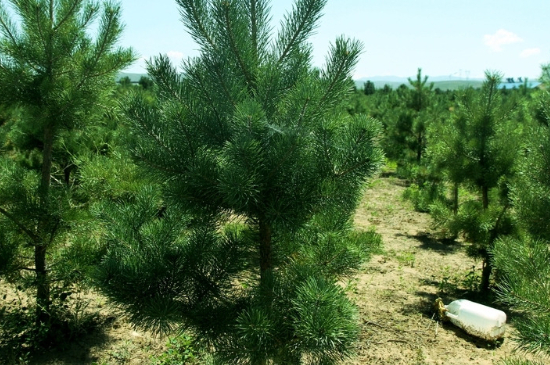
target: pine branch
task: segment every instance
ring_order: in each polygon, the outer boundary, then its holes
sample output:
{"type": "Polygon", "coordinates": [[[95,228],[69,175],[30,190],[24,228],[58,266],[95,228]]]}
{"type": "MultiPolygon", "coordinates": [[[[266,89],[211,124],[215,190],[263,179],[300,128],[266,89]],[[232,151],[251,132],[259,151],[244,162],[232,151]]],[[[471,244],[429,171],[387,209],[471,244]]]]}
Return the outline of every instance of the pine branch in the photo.
{"type": "Polygon", "coordinates": [[[236,58],[242,73],[246,80],[249,92],[250,92],[255,88],[254,81],[249,71],[245,65],[235,41],[235,35],[232,28],[229,11],[229,6],[230,6],[228,2],[224,2],[224,6],[225,24],[226,28],[230,46],[232,51],[236,58]]]}
{"type": "Polygon", "coordinates": [[[179,126],[180,131],[184,134],[186,141],[188,145],[188,151],[192,159],[196,158],[196,153],[195,148],[192,142],[192,137],[188,130],[187,126],[184,122],[184,120],[183,116],[178,115],[177,122],[179,126]]]}
{"type": "Polygon", "coordinates": [[[297,47],[300,42],[313,30],[320,15],[320,13],[326,2],[326,0],[299,0],[297,5],[291,18],[287,17],[288,26],[294,26],[295,29],[278,59],[277,63],[280,64],[284,61],[293,48],[297,47]],[[307,9],[302,13],[302,7],[307,9]],[[301,3],[305,1],[305,5],[301,3]],[[297,25],[293,23],[297,21],[297,25]]]}
{"type": "Polygon", "coordinates": [[[19,49],[19,45],[17,39],[14,35],[13,33],[14,29],[10,29],[10,25],[7,23],[5,19],[9,19],[6,10],[5,11],[4,6],[1,2],[0,5],[0,24],[4,30],[4,31],[8,36],[13,44],[19,49]]]}
{"type": "Polygon", "coordinates": [[[299,116],[298,120],[297,125],[300,126],[302,121],[303,121],[307,108],[311,100],[311,98],[310,97],[306,97],[305,103],[303,104],[302,109],[299,116]]]}
{"type": "Polygon", "coordinates": [[[214,70],[215,74],[216,73],[218,81],[220,82],[223,90],[227,98],[227,100],[229,100],[233,106],[234,107],[236,107],[236,103],[233,96],[230,92],[225,81],[225,79],[221,73],[218,67],[214,68],[214,70]]]}
{"type": "Polygon", "coordinates": [[[209,88],[207,88],[207,83],[203,76],[200,72],[195,72],[189,76],[194,76],[197,81],[199,85],[199,91],[207,101],[208,108],[213,111],[219,124],[222,124],[223,119],[222,114],[216,107],[217,103],[212,99],[209,92],[209,88]]]}
{"type": "Polygon", "coordinates": [[[344,171],[336,174],[337,177],[341,177],[345,176],[350,173],[366,165],[372,165],[373,160],[369,158],[365,160],[358,163],[344,171]]]}
{"type": "Polygon", "coordinates": [[[290,157],[294,152],[297,149],[298,145],[297,143],[294,143],[290,149],[287,149],[287,151],[284,156],[280,159],[278,164],[272,169],[268,172],[267,176],[266,181],[270,181],[273,176],[279,169],[290,157]]]}
{"type": "Polygon", "coordinates": [[[49,12],[50,22],[53,26],[54,22],[54,0],[50,0],[49,3],[49,12]]]}
{"type": "Polygon", "coordinates": [[[177,4],[184,10],[180,10],[183,19],[187,19],[191,24],[190,34],[202,45],[209,45],[215,53],[218,48],[208,31],[208,27],[203,21],[203,15],[205,20],[206,18],[200,11],[195,3],[196,0],[176,0],[177,4]]]}
{"type": "Polygon", "coordinates": [[[56,32],[74,13],[75,9],[79,8],[83,0],[73,0],[72,6],[70,8],[67,12],[64,18],[61,19],[58,23],[58,24],[53,27],[53,32],[56,32]]]}
{"type": "Polygon", "coordinates": [[[351,41],[340,38],[336,40],[335,46],[331,50],[330,61],[327,65],[327,71],[328,76],[332,76],[332,79],[323,96],[319,102],[319,106],[324,105],[333,92],[339,82],[344,82],[358,58],[361,48],[361,44],[356,41],[351,41]],[[336,62],[336,66],[332,64],[336,62]]]}
{"type": "Polygon", "coordinates": [[[101,26],[101,31],[100,42],[96,45],[95,54],[96,52],[95,58],[93,62],[89,67],[90,70],[94,70],[97,66],[98,62],[105,52],[114,41],[116,41],[118,31],[120,30],[116,29],[117,22],[118,24],[115,12],[111,13],[112,9],[108,8],[105,11],[101,26]],[[112,36],[110,32],[114,32],[112,36]],[[106,24],[102,23],[106,21],[106,24]]]}
{"type": "Polygon", "coordinates": [[[167,92],[167,94],[179,101],[183,102],[181,85],[182,81],[177,73],[177,71],[171,64],[167,56],[163,55],[160,55],[151,61],[146,61],[147,70],[159,88],[162,93],[167,92]]]}
{"type": "Polygon", "coordinates": [[[0,207],[0,213],[7,217],[9,219],[23,232],[36,244],[37,244],[41,241],[40,237],[33,232],[27,228],[20,222],[14,216],[4,209],[0,207]]]}
{"type": "Polygon", "coordinates": [[[258,59],[257,61],[258,55],[258,36],[257,11],[256,7],[257,3],[257,0],[250,0],[249,5],[250,3],[250,15],[251,33],[252,45],[254,53],[254,60],[256,64],[259,64],[258,59]]]}
{"type": "Polygon", "coordinates": [[[38,6],[34,9],[36,10],[35,15],[35,20],[37,27],[38,32],[40,41],[42,42],[42,46],[44,50],[48,50],[48,46],[46,42],[46,36],[45,38],[44,33],[42,30],[41,13],[40,15],[41,10],[38,6]]]}

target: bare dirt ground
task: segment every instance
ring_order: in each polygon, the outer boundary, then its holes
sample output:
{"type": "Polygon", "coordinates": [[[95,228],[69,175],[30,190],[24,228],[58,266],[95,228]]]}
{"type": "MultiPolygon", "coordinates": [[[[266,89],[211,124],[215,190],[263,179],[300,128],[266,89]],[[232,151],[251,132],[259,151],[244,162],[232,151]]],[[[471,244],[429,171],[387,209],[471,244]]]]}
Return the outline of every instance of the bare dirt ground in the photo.
{"type": "Polygon", "coordinates": [[[356,226],[367,229],[374,227],[383,237],[384,253],[374,256],[361,273],[356,276],[354,296],[359,306],[362,330],[356,358],[345,364],[478,364],[483,365],[496,364],[500,360],[513,355],[514,344],[510,338],[514,327],[508,326],[506,338],[500,345],[476,339],[449,323],[440,323],[433,316],[432,305],[437,297],[441,297],[446,305],[456,299],[473,294],[471,289],[478,280],[481,264],[466,255],[463,243],[457,241],[438,239],[436,234],[430,230],[431,222],[429,214],[415,212],[411,203],[403,200],[404,182],[394,177],[375,179],[367,191],[355,217],[356,226]]]}
{"type": "MultiPolygon", "coordinates": [[[[476,282],[481,264],[466,256],[463,243],[449,240],[439,240],[430,227],[431,221],[428,214],[414,212],[412,204],[403,200],[404,182],[390,176],[375,179],[367,191],[355,217],[356,227],[363,229],[374,229],[383,236],[383,253],[375,255],[349,283],[350,291],[359,307],[361,326],[360,340],[357,345],[356,357],[345,362],[346,365],[371,364],[478,364],[482,365],[497,364],[500,360],[513,355],[514,343],[510,338],[513,333],[513,326],[508,326],[507,335],[502,344],[497,345],[477,339],[448,323],[442,324],[433,317],[432,305],[437,297],[441,297],[445,303],[471,295],[471,288],[476,282]]],[[[66,364],[150,364],[154,356],[159,356],[166,348],[166,339],[160,339],[133,329],[122,316],[114,314],[101,297],[87,293],[91,309],[99,313],[100,328],[59,350],[47,352],[30,363],[51,365],[66,364]]],[[[0,285],[0,295],[5,288],[0,285]]]]}

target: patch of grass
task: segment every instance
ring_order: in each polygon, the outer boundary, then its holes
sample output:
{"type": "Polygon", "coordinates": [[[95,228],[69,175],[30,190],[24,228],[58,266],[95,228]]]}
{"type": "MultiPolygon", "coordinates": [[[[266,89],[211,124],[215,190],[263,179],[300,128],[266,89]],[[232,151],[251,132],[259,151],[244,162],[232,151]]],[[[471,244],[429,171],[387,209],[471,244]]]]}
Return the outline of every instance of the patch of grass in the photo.
{"type": "Polygon", "coordinates": [[[111,360],[114,360],[114,363],[119,364],[125,364],[131,359],[135,345],[129,341],[125,341],[123,345],[113,350],[109,350],[107,353],[111,360]]]}
{"type": "Polygon", "coordinates": [[[441,280],[438,285],[438,290],[442,293],[447,294],[455,292],[458,290],[458,285],[454,276],[452,275],[450,266],[446,266],[442,268],[441,276],[441,280]]]}
{"type": "Polygon", "coordinates": [[[414,361],[414,365],[423,365],[427,364],[426,359],[426,357],[422,349],[422,348],[419,347],[417,350],[416,355],[414,361]]]}
{"type": "Polygon", "coordinates": [[[479,290],[479,286],[481,282],[481,275],[478,269],[477,271],[475,266],[472,266],[471,270],[464,273],[463,275],[462,284],[465,289],[470,292],[475,292],[479,290]]]}
{"type": "Polygon", "coordinates": [[[416,252],[414,251],[405,251],[396,255],[396,258],[399,263],[400,266],[407,266],[411,267],[411,268],[415,266],[416,256],[416,252]]]}
{"type": "Polygon", "coordinates": [[[347,282],[344,289],[346,292],[355,294],[356,296],[358,293],[358,279],[356,278],[349,278],[347,282]]]}
{"type": "Polygon", "coordinates": [[[381,299],[387,300],[394,297],[395,295],[395,290],[393,289],[381,289],[379,292],[381,299]]]}
{"type": "Polygon", "coordinates": [[[528,360],[521,358],[508,358],[510,359],[505,359],[498,362],[497,365],[542,365],[546,364],[545,362],[534,360],[528,360]]]}
{"type": "Polygon", "coordinates": [[[195,347],[194,339],[189,335],[185,333],[169,339],[167,345],[167,350],[159,356],[152,359],[152,365],[184,365],[199,364],[199,352],[195,347]]]}
{"type": "Polygon", "coordinates": [[[479,271],[474,265],[470,270],[461,270],[453,272],[449,266],[444,266],[440,272],[441,280],[438,285],[438,289],[443,294],[450,294],[458,292],[460,290],[473,293],[478,291],[481,278],[479,271]]]}

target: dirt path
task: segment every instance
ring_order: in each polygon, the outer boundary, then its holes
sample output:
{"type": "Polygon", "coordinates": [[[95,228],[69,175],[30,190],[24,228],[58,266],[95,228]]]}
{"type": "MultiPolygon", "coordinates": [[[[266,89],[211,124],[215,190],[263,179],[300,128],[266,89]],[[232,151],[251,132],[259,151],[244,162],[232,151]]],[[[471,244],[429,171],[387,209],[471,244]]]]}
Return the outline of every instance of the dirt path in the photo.
{"type": "Polygon", "coordinates": [[[373,227],[383,236],[384,253],[375,256],[360,274],[356,276],[354,295],[359,307],[362,325],[362,330],[356,358],[345,364],[496,364],[499,360],[512,355],[513,342],[508,338],[499,346],[478,340],[449,324],[441,324],[432,319],[432,304],[439,295],[447,304],[462,294],[466,295],[479,270],[480,264],[465,255],[463,244],[453,241],[440,241],[430,236],[430,218],[428,214],[414,212],[411,203],[402,200],[402,194],[405,188],[402,181],[390,177],[375,180],[365,196],[356,214],[355,221],[357,226],[366,229],[373,227]]]}

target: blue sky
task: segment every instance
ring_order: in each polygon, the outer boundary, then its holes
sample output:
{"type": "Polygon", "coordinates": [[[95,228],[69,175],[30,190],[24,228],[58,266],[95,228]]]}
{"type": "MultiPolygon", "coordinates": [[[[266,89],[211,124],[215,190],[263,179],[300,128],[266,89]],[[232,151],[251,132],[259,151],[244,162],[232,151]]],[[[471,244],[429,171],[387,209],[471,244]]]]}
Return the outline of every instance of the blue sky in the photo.
{"type": "MultiPolygon", "coordinates": [[[[550,0],[328,0],[316,33],[310,40],[314,49],[314,66],[322,66],[330,43],[341,34],[363,41],[364,51],[355,70],[355,78],[381,76],[414,76],[420,66],[428,76],[451,76],[455,78],[482,78],[485,70],[500,71],[507,77],[528,77],[533,80],[540,76],[540,64],[550,63],[550,0]]],[[[179,63],[181,59],[198,55],[198,46],[193,43],[180,19],[178,7],[174,0],[122,0],[123,18],[126,28],[120,43],[124,46],[132,46],[142,58],[129,68],[128,72],[144,72],[144,60],[161,53],[169,55],[174,62],[179,63]]],[[[272,25],[276,31],[284,14],[292,8],[293,0],[276,0],[271,2],[272,10],[272,25]]]]}

